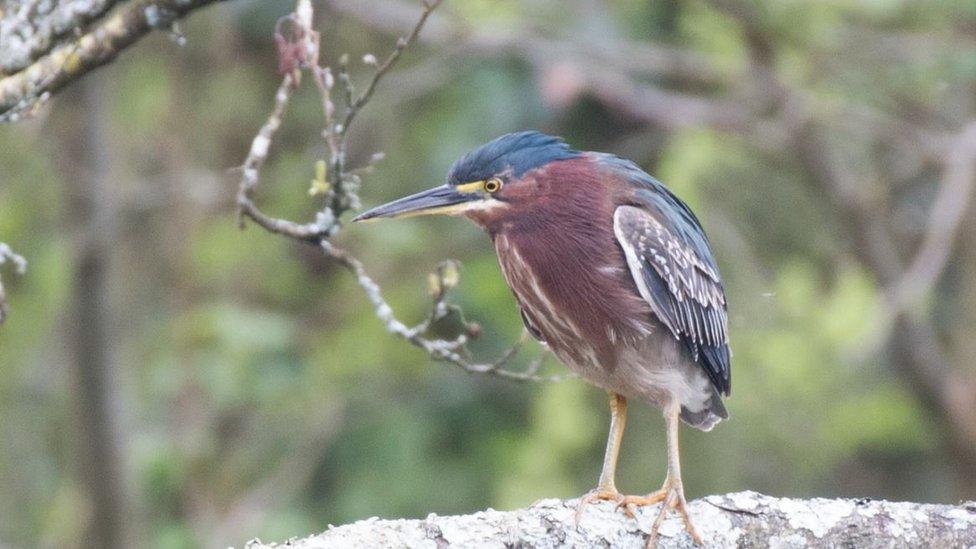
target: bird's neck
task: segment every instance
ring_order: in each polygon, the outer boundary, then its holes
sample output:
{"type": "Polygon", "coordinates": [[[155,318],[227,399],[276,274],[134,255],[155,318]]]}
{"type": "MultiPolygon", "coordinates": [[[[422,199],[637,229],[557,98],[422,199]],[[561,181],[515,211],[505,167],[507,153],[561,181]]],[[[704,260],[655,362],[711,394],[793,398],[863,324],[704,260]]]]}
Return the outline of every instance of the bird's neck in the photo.
{"type": "Polygon", "coordinates": [[[594,203],[589,215],[568,215],[567,211],[547,211],[526,220],[499,225],[492,234],[501,267],[508,283],[520,304],[532,316],[563,319],[561,323],[538,319],[544,332],[547,326],[553,333],[545,334],[551,346],[557,347],[562,343],[569,353],[579,351],[579,342],[586,341],[602,361],[611,360],[617,343],[642,337],[647,333],[648,307],[638,294],[614,235],[612,225],[612,205],[594,203]]]}

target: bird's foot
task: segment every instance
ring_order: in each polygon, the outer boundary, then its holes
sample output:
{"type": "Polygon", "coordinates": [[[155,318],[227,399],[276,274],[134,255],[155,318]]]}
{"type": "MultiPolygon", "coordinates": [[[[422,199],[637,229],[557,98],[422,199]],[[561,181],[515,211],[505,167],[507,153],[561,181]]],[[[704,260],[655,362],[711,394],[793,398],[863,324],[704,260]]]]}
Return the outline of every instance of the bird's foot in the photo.
{"type": "Polygon", "coordinates": [[[624,496],[618,503],[618,508],[623,508],[626,514],[631,518],[635,518],[635,512],[637,507],[652,505],[659,503],[667,497],[667,491],[663,488],[645,496],[624,496]]]}
{"type": "Polygon", "coordinates": [[[578,525],[582,517],[585,506],[595,501],[603,500],[613,501],[619,505],[627,497],[633,497],[623,495],[613,487],[607,488],[602,488],[598,487],[584,495],[580,498],[575,515],[575,521],[578,525]]]}
{"type": "Polygon", "coordinates": [[[618,503],[619,507],[624,507],[628,515],[633,517],[636,506],[652,505],[663,501],[663,504],[658,515],[653,524],[646,545],[648,549],[656,547],[659,528],[670,511],[673,509],[681,513],[686,529],[696,545],[703,545],[702,539],[692,521],[688,509],[688,505],[683,492],[683,487],[680,481],[674,481],[669,477],[661,489],[646,496],[626,496],[618,503]]]}

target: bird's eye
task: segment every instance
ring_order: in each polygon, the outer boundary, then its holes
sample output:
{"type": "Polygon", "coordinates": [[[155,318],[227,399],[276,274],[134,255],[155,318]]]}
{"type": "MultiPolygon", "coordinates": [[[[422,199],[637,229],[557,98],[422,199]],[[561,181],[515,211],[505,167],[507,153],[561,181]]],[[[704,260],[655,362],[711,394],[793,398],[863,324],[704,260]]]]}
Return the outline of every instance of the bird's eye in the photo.
{"type": "Polygon", "coordinates": [[[484,186],[484,190],[489,193],[494,193],[501,189],[504,183],[498,178],[492,178],[485,181],[484,186]]]}

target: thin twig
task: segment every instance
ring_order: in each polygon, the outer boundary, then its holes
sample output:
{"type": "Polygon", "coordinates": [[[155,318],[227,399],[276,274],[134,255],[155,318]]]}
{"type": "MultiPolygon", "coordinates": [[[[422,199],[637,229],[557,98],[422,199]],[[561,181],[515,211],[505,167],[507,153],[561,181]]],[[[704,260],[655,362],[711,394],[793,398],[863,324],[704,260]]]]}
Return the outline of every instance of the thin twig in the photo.
{"type": "MultiPolygon", "coordinates": [[[[23,257],[15,253],[7,244],[0,242],[0,267],[9,262],[13,264],[15,271],[18,275],[22,275],[26,272],[27,262],[23,257]]],[[[1,279],[0,281],[0,325],[4,322],[8,313],[5,291],[1,279]]]]}
{"type": "MultiPolygon", "coordinates": [[[[259,182],[259,172],[267,158],[274,135],[280,126],[293,89],[293,77],[290,73],[285,75],[275,95],[275,102],[271,113],[252,141],[251,147],[242,167],[242,177],[238,192],[237,201],[239,207],[238,218],[239,225],[243,228],[244,224],[244,215],[252,216],[257,209],[253,204],[251,197],[259,182]]],[[[274,232],[279,232],[270,227],[265,227],[274,232]]]]}
{"type": "Polygon", "coordinates": [[[380,81],[399,60],[403,53],[417,38],[431,14],[441,4],[443,0],[423,0],[423,11],[408,36],[399,38],[394,49],[379,66],[367,83],[363,92],[357,98],[348,70],[348,55],[343,55],[340,61],[339,80],[345,93],[347,109],[341,123],[332,128],[338,135],[338,150],[334,152],[334,173],[339,175],[335,179],[336,188],[330,204],[337,220],[355,201],[343,200],[346,196],[350,196],[355,200],[356,195],[348,189],[349,180],[345,176],[346,137],[350,127],[357,115],[372,97],[380,81]]]}
{"type": "Polygon", "coordinates": [[[398,40],[395,48],[378,68],[362,93],[350,106],[343,121],[343,132],[347,131],[350,124],[361,109],[371,98],[379,82],[397,62],[402,54],[410,44],[414,42],[426,23],[431,13],[441,4],[443,0],[423,0],[424,9],[418,21],[408,36],[398,40]]]}
{"type": "Polygon", "coordinates": [[[409,327],[396,317],[393,310],[383,297],[381,288],[367,273],[361,261],[342,249],[334,246],[329,241],[323,240],[320,245],[325,253],[347,269],[356,278],[357,282],[365,291],[367,298],[374,307],[376,316],[382,321],[389,332],[421,348],[430,355],[433,359],[453,364],[470,373],[490,374],[509,379],[524,381],[557,381],[572,376],[540,376],[535,373],[538,369],[538,363],[524,372],[516,372],[502,368],[516,355],[524,341],[524,337],[509,349],[496,361],[489,363],[470,363],[458,351],[468,339],[463,335],[454,340],[428,339],[424,335],[409,327]]]}

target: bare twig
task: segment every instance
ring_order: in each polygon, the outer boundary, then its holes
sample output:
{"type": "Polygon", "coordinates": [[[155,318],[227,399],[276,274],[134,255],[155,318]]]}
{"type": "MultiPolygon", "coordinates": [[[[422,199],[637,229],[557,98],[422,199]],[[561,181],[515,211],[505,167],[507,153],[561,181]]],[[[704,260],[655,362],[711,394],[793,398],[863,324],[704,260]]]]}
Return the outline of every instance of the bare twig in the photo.
{"type": "Polygon", "coordinates": [[[284,76],[275,96],[275,104],[269,117],[254,138],[248,155],[242,167],[242,176],[237,198],[239,224],[243,229],[245,216],[251,219],[262,227],[271,232],[304,241],[314,242],[327,233],[333,224],[325,222],[324,216],[314,223],[300,224],[284,219],[275,218],[263,213],[252,200],[252,195],[259,182],[259,173],[268,156],[273,137],[280,126],[294,87],[295,78],[291,72],[284,76]]]}
{"type": "Polygon", "coordinates": [[[468,341],[468,337],[462,334],[453,340],[427,339],[421,330],[423,323],[413,328],[409,327],[396,317],[393,310],[383,297],[381,288],[366,272],[362,262],[344,250],[333,246],[328,240],[322,240],[321,246],[325,253],[351,272],[365,292],[368,299],[374,307],[376,316],[382,321],[389,332],[402,338],[427,352],[433,359],[453,364],[470,373],[492,374],[501,377],[522,381],[557,381],[570,376],[556,376],[544,377],[535,375],[542,361],[534,362],[524,373],[503,369],[518,352],[525,340],[525,335],[497,360],[490,363],[472,363],[466,360],[460,351],[468,341]]]}
{"type": "MultiPolygon", "coordinates": [[[[243,166],[237,197],[239,220],[250,219],[266,230],[299,241],[317,245],[324,254],[344,267],[354,276],[388,331],[422,349],[434,360],[451,363],[468,372],[488,374],[521,381],[555,380],[559,378],[536,375],[543,359],[533,360],[527,369],[521,372],[505,369],[522,347],[524,337],[492,363],[478,363],[467,360],[467,343],[481,331],[477,324],[466,321],[460,308],[447,302],[447,293],[458,282],[458,265],[452,261],[442,262],[431,276],[432,305],[428,315],[416,325],[409,326],[398,319],[383,297],[380,287],[367,273],[362,262],[346,251],[333,245],[331,240],[341,228],[340,219],[343,213],[360,205],[357,193],[361,175],[366,174],[383,155],[376,152],[365,166],[349,170],[346,165],[346,146],[349,127],[372,97],[379,83],[398,61],[408,46],[415,41],[433,11],[441,4],[442,0],[425,0],[420,17],[408,35],[398,40],[394,49],[377,68],[358,95],[348,70],[349,55],[342,55],[335,76],[331,68],[318,66],[320,35],[311,27],[312,9],[310,0],[298,0],[295,13],[279,20],[275,37],[279,53],[279,70],[285,74],[277,92],[271,113],[254,138],[243,166]],[[310,192],[313,196],[324,195],[324,205],[314,222],[303,224],[266,215],[254,202],[254,193],[260,181],[260,171],[267,159],[274,136],[280,127],[293,90],[300,84],[302,71],[309,71],[320,94],[325,127],[322,134],[329,152],[328,162],[319,161],[310,192]],[[464,330],[452,339],[432,338],[427,335],[433,324],[455,313],[464,330]],[[343,115],[336,117],[337,107],[332,93],[338,81],[343,115]]],[[[375,57],[367,55],[367,64],[375,64],[375,57]]]]}
{"type": "Polygon", "coordinates": [[[443,0],[423,0],[424,8],[420,17],[410,34],[406,37],[398,40],[395,48],[378,68],[368,83],[362,94],[351,104],[343,122],[343,133],[348,130],[349,126],[363,106],[370,100],[379,82],[397,62],[403,53],[419,34],[431,13],[441,4],[443,0]]]}
{"type": "MultiPolygon", "coordinates": [[[[9,262],[13,264],[15,272],[19,275],[26,273],[27,262],[23,257],[15,253],[7,244],[0,242],[0,267],[9,262]]],[[[1,279],[0,282],[0,324],[2,324],[6,318],[8,311],[5,292],[1,279]]]]}

